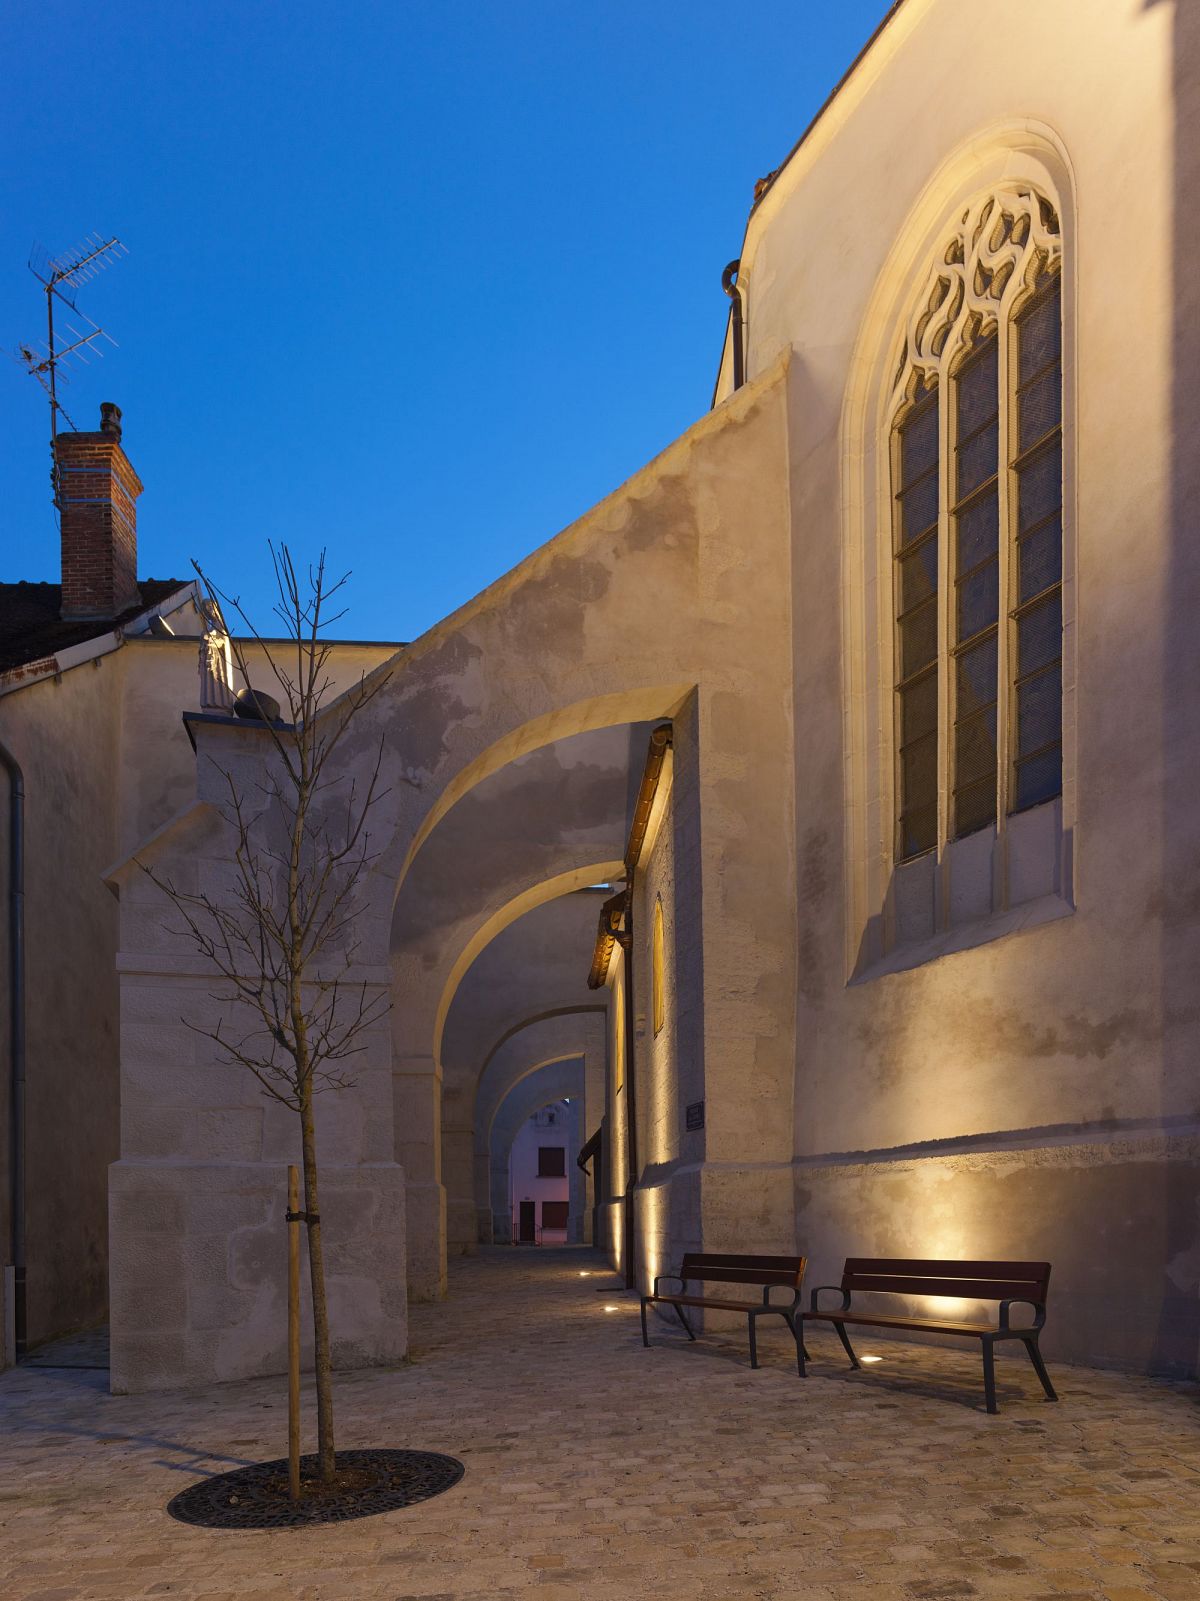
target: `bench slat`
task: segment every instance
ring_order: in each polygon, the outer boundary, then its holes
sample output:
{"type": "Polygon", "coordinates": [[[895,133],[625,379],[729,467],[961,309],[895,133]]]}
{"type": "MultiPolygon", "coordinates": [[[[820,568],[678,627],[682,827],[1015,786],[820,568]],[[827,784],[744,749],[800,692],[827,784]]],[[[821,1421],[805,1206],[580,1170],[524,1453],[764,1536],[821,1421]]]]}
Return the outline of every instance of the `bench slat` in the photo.
{"type": "MultiPolygon", "coordinates": [[[[803,1314],[804,1321],[822,1321],[911,1330],[924,1332],[958,1334],[977,1336],[983,1333],[1001,1332],[997,1323],[932,1319],[883,1314],[857,1313],[852,1310],[848,1312],[807,1312],[803,1314]]],[[[1022,1332],[1032,1332],[1031,1328],[1014,1325],[1008,1332],[1015,1336],[1022,1332]]]]}
{"type": "Polygon", "coordinates": [[[1035,1301],[1043,1300],[1043,1286],[1036,1281],[1024,1280],[978,1279],[963,1277],[923,1277],[881,1274],[845,1274],[842,1287],[855,1293],[886,1292],[904,1295],[920,1295],[953,1298],[988,1300],[1028,1297],[1035,1301]]]}
{"type": "Polygon", "coordinates": [[[956,1260],[952,1259],[906,1259],[850,1258],[845,1261],[844,1279],[878,1276],[945,1279],[962,1278],[978,1281],[1024,1282],[1046,1288],[1052,1267],[1048,1262],[956,1260]]]}
{"type": "Polygon", "coordinates": [[[782,1255],[750,1255],[734,1253],[689,1253],[684,1254],[683,1265],[727,1265],[745,1268],[769,1268],[796,1271],[805,1261],[804,1256],[782,1255]]]}
{"type": "Polygon", "coordinates": [[[690,1282],[726,1283],[777,1287],[798,1288],[801,1280],[801,1270],[783,1271],[761,1269],[748,1271],[730,1268],[711,1267],[690,1270],[683,1276],[690,1282]]]}
{"type": "MultiPolygon", "coordinates": [[[[645,1297],[648,1304],[658,1303],[736,1311],[764,1311],[763,1302],[745,1302],[696,1296],[670,1295],[657,1295],[645,1297]]],[[[781,1305],[766,1309],[782,1313],[786,1308],[781,1305]]],[[[790,1313],[794,1308],[789,1304],[786,1309],[790,1313]]]]}
{"type": "Polygon", "coordinates": [[[807,1263],[805,1257],[742,1256],[731,1253],[685,1253],[679,1276],[693,1282],[727,1283],[799,1289],[807,1263]]]}

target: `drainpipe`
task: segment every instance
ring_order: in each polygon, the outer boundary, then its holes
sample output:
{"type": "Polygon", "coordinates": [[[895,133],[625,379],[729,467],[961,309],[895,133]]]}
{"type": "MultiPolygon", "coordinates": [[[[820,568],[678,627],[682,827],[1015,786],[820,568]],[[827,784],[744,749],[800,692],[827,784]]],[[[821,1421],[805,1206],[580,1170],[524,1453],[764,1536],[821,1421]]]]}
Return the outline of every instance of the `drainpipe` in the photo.
{"type": "Polygon", "coordinates": [[[639,1173],[636,1136],[636,1045],[634,991],[633,942],[634,869],[630,865],[627,869],[624,914],[624,927],[617,937],[624,954],[624,1010],[627,1174],[625,1201],[625,1286],[631,1290],[636,1284],[635,1248],[634,1191],[639,1173]]]}
{"type": "Polygon", "coordinates": [[[742,291],[736,280],[740,269],[740,257],[728,263],[722,274],[722,288],[731,301],[732,327],[731,337],[733,374],[733,390],[740,388],[744,381],[744,311],[742,291]]]}
{"type": "Polygon", "coordinates": [[[10,751],[0,742],[0,761],[9,776],[10,790],[9,943],[10,1043],[10,1112],[9,1121],[10,1165],[10,1221],[13,1319],[15,1326],[15,1354],[18,1362],[25,1353],[27,1329],[26,1304],[25,1125],[25,979],[24,942],[24,781],[21,767],[10,751]]]}

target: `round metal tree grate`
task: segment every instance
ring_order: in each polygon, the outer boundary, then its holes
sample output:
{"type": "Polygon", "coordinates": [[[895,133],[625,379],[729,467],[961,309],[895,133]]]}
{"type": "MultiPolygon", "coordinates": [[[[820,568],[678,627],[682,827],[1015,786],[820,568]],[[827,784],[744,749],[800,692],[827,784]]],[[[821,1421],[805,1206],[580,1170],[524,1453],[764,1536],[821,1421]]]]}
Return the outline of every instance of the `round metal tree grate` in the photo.
{"type": "Polygon", "coordinates": [[[302,1497],[298,1503],[289,1499],[287,1458],[253,1465],[204,1479],[175,1495],[165,1510],[179,1521],[205,1527],[235,1529],[264,1529],[297,1527],[355,1519],[406,1507],[440,1494],[460,1481],[466,1468],[456,1459],[439,1453],[405,1450],[366,1449],[337,1452],[337,1480],[329,1487],[318,1480],[316,1454],[301,1458],[302,1497]]]}

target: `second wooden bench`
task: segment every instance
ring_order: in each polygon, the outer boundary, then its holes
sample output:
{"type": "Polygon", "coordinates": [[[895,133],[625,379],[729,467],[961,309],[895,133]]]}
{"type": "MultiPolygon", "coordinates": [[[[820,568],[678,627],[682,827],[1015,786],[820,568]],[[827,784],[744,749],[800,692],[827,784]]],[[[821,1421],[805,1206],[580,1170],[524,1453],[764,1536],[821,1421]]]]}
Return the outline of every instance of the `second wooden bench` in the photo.
{"type": "Polygon", "coordinates": [[[1049,1400],[1058,1400],[1037,1344],[1045,1319],[1050,1263],[1042,1262],[847,1258],[840,1286],[820,1286],[812,1291],[810,1310],[802,1314],[802,1322],[824,1321],[833,1325],[854,1368],[861,1366],[845,1330],[848,1324],[971,1337],[981,1340],[987,1412],[997,1413],[993,1346],[1000,1341],[1021,1340],[1049,1400]],[[875,1293],[960,1298],[1000,1302],[996,1321],[961,1320],[866,1310],[852,1306],[852,1297],[864,1293],[875,1293]],[[841,1292],[841,1307],[821,1309],[818,1301],[823,1291],[841,1292]],[[1031,1310],[1013,1327],[1009,1312],[1013,1305],[1025,1305],[1031,1310]]]}
{"type": "Polygon", "coordinates": [[[751,1368],[757,1368],[756,1322],[761,1316],[778,1315],[786,1322],[796,1342],[798,1371],[803,1374],[804,1353],[800,1317],[801,1288],[807,1259],[802,1256],[740,1255],[725,1253],[686,1253],[678,1274],[661,1274],[654,1278],[652,1293],[641,1297],[641,1319],[643,1343],[648,1347],[647,1306],[670,1305],[692,1341],[696,1338],[682,1308],[703,1308],[744,1313],[748,1320],[751,1368]],[[689,1293],[689,1284],[718,1283],[762,1287],[761,1302],[689,1293]],[[668,1280],[681,1284],[679,1294],[661,1294],[658,1286],[668,1280]],[[791,1292],[790,1300],[770,1301],[772,1288],[791,1292]]]}

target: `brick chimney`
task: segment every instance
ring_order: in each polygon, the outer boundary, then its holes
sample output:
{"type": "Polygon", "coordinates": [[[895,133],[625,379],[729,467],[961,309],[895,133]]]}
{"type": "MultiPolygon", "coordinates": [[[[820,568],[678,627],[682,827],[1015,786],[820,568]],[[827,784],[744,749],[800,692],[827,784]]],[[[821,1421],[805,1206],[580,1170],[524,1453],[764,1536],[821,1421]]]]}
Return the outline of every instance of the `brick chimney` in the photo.
{"type": "Polygon", "coordinates": [[[143,487],[121,446],[121,410],[111,402],[101,404],[100,431],[59,433],[56,443],[61,536],[62,586],[61,616],[65,620],[114,618],[141,601],[137,578],[136,500],[143,487]]]}

